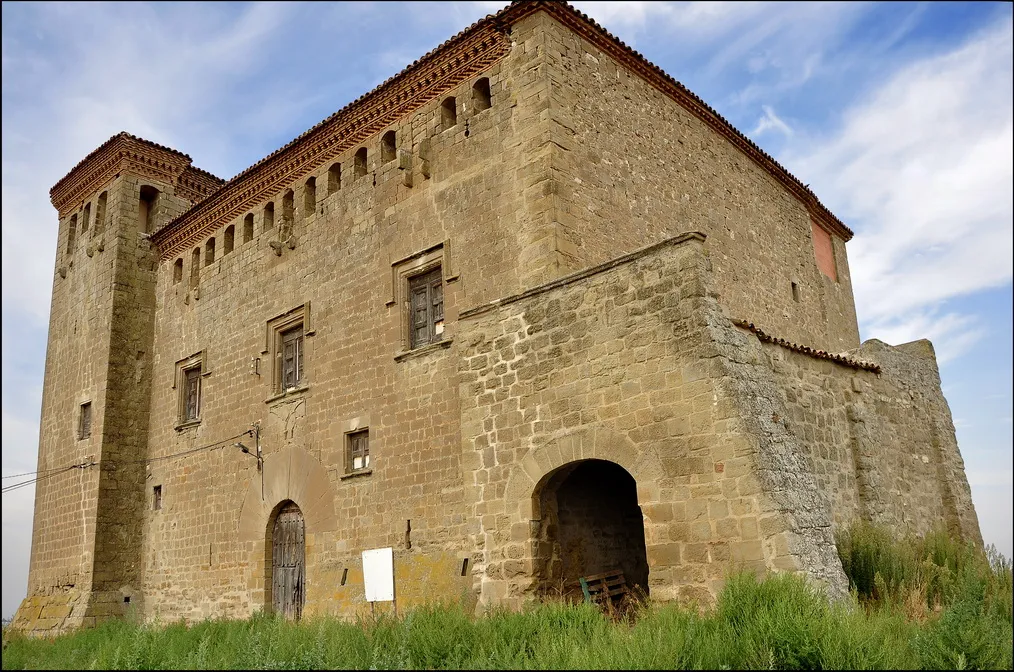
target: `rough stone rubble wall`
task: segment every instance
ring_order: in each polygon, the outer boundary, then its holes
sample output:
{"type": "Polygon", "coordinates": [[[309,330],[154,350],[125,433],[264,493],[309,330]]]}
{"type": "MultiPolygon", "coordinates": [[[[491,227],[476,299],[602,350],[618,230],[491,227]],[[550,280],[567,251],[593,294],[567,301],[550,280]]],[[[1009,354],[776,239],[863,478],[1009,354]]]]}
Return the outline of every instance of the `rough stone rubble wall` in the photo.
{"type": "Polygon", "coordinates": [[[806,468],[815,475],[819,489],[828,494],[834,526],[838,527],[860,517],[888,526],[899,534],[924,532],[941,525],[954,535],[981,545],[981,538],[947,402],[943,396],[933,349],[927,340],[893,347],[873,339],[850,353],[855,359],[881,365],[880,374],[819,360],[751,337],[750,353],[766,383],[778,392],[772,412],[805,451],[806,468]]]}

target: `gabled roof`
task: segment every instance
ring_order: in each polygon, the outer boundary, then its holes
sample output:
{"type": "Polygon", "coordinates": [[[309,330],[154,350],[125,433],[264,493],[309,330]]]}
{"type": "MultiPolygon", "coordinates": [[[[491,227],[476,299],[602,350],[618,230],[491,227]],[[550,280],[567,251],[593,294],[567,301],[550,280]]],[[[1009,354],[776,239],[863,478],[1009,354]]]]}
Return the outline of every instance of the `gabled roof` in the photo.
{"type": "Polygon", "coordinates": [[[824,206],[809,188],[694,93],[606,30],[594,20],[562,0],[515,0],[509,6],[474,23],[375,88],[315,125],[285,145],[239,173],[202,201],[153,233],[153,239],[158,245],[180,246],[182,239],[231,218],[260,192],[276,188],[276,183],[301,165],[313,152],[307,150],[308,144],[321,142],[328,146],[334,145],[334,134],[339,127],[363,130],[378,125],[380,114],[405,99],[404,90],[429,67],[439,60],[446,60],[449,52],[462,51],[472,44],[472,55],[493,53],[508,27],[537,11],[545,11],[645,80],[671,97],[763,167],[805,205],[814,219],[827,229],[848,241],[854,233],[824,206]],[[243,202],[238,198],[227,199],[238,191],[243,193],[243,202]],[[372,112],[373,119],[363,118],[364,112],[372,112]],[[482,37],[482,48],[475,43],[482,37]],[[388,103],[377,102],[389,98],[388,103]]]}

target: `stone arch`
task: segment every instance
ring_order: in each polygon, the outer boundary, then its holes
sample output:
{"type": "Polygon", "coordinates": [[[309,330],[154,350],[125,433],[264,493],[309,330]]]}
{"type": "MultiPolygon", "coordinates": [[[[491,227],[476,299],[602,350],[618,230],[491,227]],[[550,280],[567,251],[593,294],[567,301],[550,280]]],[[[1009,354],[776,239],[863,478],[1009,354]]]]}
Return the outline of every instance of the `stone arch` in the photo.
{"type": "Polygon", "coordinates": [[[264,462],[264,490],[262,499],[260,474],[253,470],[242,508],[238,528],[240,542],[256,542],[261,541],[272,512],[281,501],[292,500],[303,512],[308,535],[337,530],[338,520],[335,507],[337,493],[327,474],[326,469],[311,455],[301,448],[290,447],[265,457],[264,462]]]}
{"type": "Polygon", "coordinates": [[[507,481],[504,496],[509,512],[516,511],[522,519],[536,519],[539,512],[536,492],[555,471],[570,463],[588,459],[597,459],[615,463],[632,475],[637,482],[638,503],[642,505],[657,498],[656,479],[662,475],[662,464],[655,453],[638,446],[624,433],[605,427],[591,427],[558,436],[541,445],[532,447],[514,467],[507,481]]]}
{"type": "Polygon", "coordinates": [[[579,578],[623,572],[627,587],[645,597],[648,593],[648,565],[643,513],[637,502],[636,481],[629,471],[611,461],[592,458],[571,462],[547,474],[536,487],[532,502],[538,501],[538,518],[531,521],[530,528],[533,543],[532,572],[533,586],[538,594],[581,598],[579,578]]]}
{"type": "Polygon", "coordinates": [[[502,524],[482,530],[484,566],[473,584],[482,605],[497,602],[520,605],[530,595],[541,588],[537,577],[541,512],[540,495],[547,482],[565,466],[590,460],[598,460],[615,464],[630,475],[635,481],[636,505],[641,508],[647,563],[654,566],[652,541],[659,535],[655,524],[645,512],[658,501],[660,490],[658,480],[663,474],[662,463],[655,451],[636,444],[625,433],[603,426],[592,426],[561,434],[531,448],[512,466],[503,490],[503,511],[510,528],[505,529],[502,524]]]}

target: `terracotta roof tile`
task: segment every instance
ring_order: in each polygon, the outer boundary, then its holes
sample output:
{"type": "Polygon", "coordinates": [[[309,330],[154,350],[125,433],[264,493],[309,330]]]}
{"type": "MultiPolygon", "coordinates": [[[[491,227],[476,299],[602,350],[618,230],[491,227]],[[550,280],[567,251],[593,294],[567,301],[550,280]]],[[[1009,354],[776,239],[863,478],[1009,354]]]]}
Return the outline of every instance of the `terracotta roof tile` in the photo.
{"type": "Polygon", "coordinates": [[[736,326],[747,330],[755,334],[761,342],[776,344],[785,348],[814,358],[832,361],[852,368],[865,370],[880,374],[882,369],[878,364],[856,360],[846,356],[829,353],[825,351],[793,343],[766,333],[752,323],[738,319],[733,319],[732,323],[736,326]]]}

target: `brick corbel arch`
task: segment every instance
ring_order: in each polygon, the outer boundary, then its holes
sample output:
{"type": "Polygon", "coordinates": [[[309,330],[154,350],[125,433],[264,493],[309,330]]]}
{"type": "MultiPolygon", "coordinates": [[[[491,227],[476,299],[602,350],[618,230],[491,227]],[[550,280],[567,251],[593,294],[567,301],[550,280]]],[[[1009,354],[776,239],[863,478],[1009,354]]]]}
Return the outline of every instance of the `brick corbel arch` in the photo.
{"type": "Polygon", "coordinates": [[[262,499],[260,474],[253,471],[239,518],[239,542],[258,542],[264,540],[269,518],[279,503],[288,500],[294,501],[303,513],[307,535],[336,530],[338,522],[335,506],[337,493],[327,474],[326,469],[312,456],[301,448],[289,447],[264,458],[264,491],[262,499]]]}

